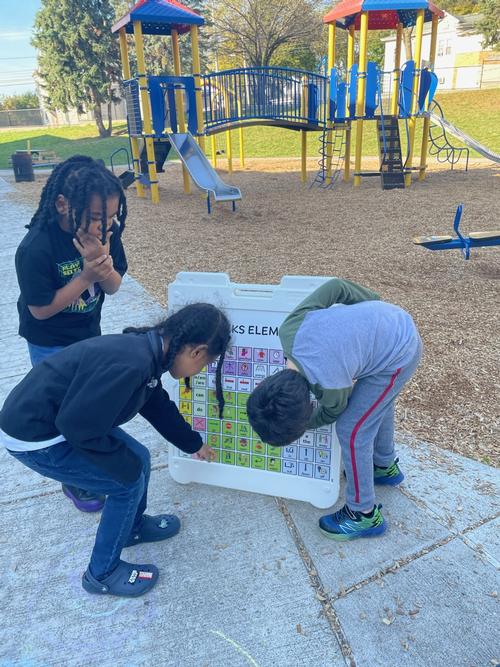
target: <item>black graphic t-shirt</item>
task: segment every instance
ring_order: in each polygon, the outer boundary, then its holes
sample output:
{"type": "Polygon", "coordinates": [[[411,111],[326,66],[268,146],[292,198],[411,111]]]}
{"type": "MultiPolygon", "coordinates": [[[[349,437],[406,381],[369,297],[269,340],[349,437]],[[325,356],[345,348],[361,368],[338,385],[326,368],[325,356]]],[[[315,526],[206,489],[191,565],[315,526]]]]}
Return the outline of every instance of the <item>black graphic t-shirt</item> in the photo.
{"type": "MultiPolygon", "coordinates": [[[[78,300],[67,306],[64,310],[45,320],[38,320],[31,315],[28,306],[47,306],[53,301],[56,291],[72,280],[83,268],[83,259],[73,244],[73,234],[64,231],[56,224],[52,224],[45,228],[31,228],[17,249],[15,260],[18,281],[21,293],[17,303],[20,320],[19,334],[32,344],[44,346],[65,346],[84,339],[100,335],[100,314],[105,295],[98,282],[82,293],[78,300]]],[[[127,270],[127,262],[118,225],[114,225],[110,243],[110,251],[115,269],[122,277],[127,270]]]]}

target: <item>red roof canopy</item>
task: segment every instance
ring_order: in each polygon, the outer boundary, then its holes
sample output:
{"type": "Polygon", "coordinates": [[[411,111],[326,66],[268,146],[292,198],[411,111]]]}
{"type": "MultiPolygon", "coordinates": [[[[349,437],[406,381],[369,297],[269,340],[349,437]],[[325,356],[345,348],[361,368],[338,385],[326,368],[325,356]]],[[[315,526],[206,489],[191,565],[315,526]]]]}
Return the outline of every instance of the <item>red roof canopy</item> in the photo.
{"type": "Polygon", "coordinates": [[[418,10],[424,9],[424,21],[430,21],[435,13],[442,19],[444,12],[440,10],[429,0],[341,0],[323,19],[323,23],[337,23],[340,27],[347,28],[354,24],[355,29],[359,29],[361,12],[368,12],[368,30],[374,30],[395,29],[399,23],[406,27],[415,25],[418,10]]]}

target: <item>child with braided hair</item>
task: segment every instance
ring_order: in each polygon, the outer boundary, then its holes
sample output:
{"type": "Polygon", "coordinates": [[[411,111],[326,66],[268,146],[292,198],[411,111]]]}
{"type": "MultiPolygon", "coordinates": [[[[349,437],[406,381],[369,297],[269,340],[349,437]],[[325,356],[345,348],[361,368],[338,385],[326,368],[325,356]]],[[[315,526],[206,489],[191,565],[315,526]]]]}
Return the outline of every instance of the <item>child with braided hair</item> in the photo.
{"type": "Polygon", "coordinates": [[[212,304],[196,303],[184,307],[153,328],[127,329],[123,334],[98,336],[73,344],[37,364],[9,394],[0,413],[0,442],[14,458],[43,476],[107,495],[89,565],[82,578],[82,586],[88,593],[134,597],[144,594],[154,586],[158,577],[158,570],[154,565],[128,563],[120,559],[122,549],[144,542],[156,542],[172,537],[180,531],[180,521],[175,515],[163,514],[152,516],[145,514],[150,473],[150,455],[148,449],[119,427],[139,413],[165,438],[182,450],[206,461],[214,460],[214,452],[184,419],[161,385],[161,375],[168,371],[175,379],[189,378],[217,360],[216,391],[221,419],[224,406],[221,378],[221,371],[226,350],[230,342],[231,326],[226,316],[212,304]]]}
{"type": "MultiPolygon", "coordinates": [[[[43,189],[38,208],[28,226],[28,232],[17,249],[15,261],[20,291],[18,309],[20,321],[19,334],[26,339],[32,365],[71,344],[100,334],[101,309],[105,294],[113,294],[118,290],[128,266],[121,239],[127,213],[126,200],[119,180],[101,164],[89,157],[77,155],[64,161],[54,169],[43,189]]],[[[81,511],[100,511],[105,499],[85,490],[62,485],[63,491],[81,511]]]]}

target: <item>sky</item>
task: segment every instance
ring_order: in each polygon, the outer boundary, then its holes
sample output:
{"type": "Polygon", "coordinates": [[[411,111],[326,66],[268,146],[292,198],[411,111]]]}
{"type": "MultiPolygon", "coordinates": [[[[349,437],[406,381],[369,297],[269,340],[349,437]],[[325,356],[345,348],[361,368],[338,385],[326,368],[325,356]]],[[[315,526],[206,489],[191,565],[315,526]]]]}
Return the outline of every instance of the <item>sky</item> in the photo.
{"type": "Polygon", "coordinates": [[[30,44],[30,39],[36,13],[41,6],[41,0],[0,0],[0,96],[35,90],[35,84],[32,75],[36,67],[36,51],[30,44]]]}

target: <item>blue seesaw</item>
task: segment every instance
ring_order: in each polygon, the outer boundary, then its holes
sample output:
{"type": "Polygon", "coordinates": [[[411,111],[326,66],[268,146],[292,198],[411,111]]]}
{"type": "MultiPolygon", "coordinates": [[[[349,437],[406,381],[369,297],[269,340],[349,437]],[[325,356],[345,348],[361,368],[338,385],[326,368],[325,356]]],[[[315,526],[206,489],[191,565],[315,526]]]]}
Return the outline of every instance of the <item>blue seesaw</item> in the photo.
{"type": "Polygon", "coordinates": [[[453,225],[456,238],[449,235],[436,235],[416,237],[412,240],[415,244],[423,246],[428,249],[433,250],[461,249],[466,260],[470,259],[470,252],[471,248],[479,247],[500,245],[500,230],[494,231],[474,232],[470,232],[468,236],[463,236],[459,229],[463,206],[461,203],[457,208],[453,225]]]}

